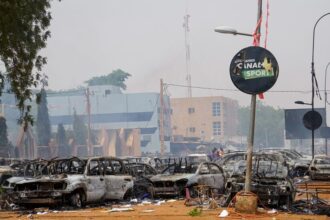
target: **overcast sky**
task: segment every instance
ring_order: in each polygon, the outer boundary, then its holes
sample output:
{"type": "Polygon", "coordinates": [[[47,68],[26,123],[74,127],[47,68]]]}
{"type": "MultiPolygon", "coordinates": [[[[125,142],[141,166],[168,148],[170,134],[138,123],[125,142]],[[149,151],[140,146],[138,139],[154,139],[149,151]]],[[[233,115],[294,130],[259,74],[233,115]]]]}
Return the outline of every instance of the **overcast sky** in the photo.
{"type": "MultiPolygon", "coordinates": [[[[52,36],[48,41],[47,47],[42,53],[48,57],[48,63],[44,70],[49,77],[49,87],[56,90],[73,88],[83,84],[83,82],[95,76],[105,75],[119,68],[133,75],[126,82],[128,87],[127,92],[159,92],[159,81],[162,77],[165,83],[186,85],[185,54],[183,19],[187,9],[190,19],[191,76],[193,86],[226,89],[235,89],[229,77],[229,65],[232,58],[239,50],[252,44],[252,39],[248,37],[218,34],[214,32],[214,28],[221,25],[232,26],[242,32],[252,33],[255,27],[257,18],[257,0],[137,0],[67,0],[61,2],[53,1],[51,10],[53,18],[50,28],[52,36]]],[[[292,104],[297,100],[310,102],[311,98],[311,64],[313,27],[317,19],[322,15],[330,11],[330,0],[270,0],[268,38],[267,48],[272,52],[277,59],[280,71],[278,81],[272,89],[266,93],[263,101],[268,105],[284,108],[295,108],[302,107],[292,104]],[[285,92],[281,94],[277,91],[308,91],[306,93],[285,92]]],[[[315,69],[320,88],[324,89],[325,68],[330,59],[330,15],[321,20],[316,29],[315,48],[315,69]]],[[[216,90],[192,89],[193,96],[210,96],[223,95],[238,100],[241,105],[248,105],[250,101],[250,96],[237,91],[228,92],[216,90]]],[[[185,97],[187,93],[186,88],[168,86],[168,93],[173,97],[185,97]]],[[[266,4],[268,0],[263,0],[262,47],[265,36],[266,4]]],[[[316,99],[316,107],[324,107],[324,99],[320,101],[316,99]]],[[[330,75],[328,86],[330,88],[330,75]]]]}

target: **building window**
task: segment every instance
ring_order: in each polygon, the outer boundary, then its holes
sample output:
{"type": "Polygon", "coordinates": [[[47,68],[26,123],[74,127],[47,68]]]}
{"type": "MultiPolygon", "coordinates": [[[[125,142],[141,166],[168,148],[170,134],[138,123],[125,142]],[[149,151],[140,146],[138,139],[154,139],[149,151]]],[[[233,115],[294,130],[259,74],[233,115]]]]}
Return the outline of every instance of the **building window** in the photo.
{"type": "Polygon", "coordinates": [[[217,121],[218,122],[213,122],[213,134],[214,136],[218,136],[221,135],[221,122],[217,121]]]}
{"type": "Polygon", "coordinates": [[[189,108],[188,109],[188,113],[191,114],[195,112],[195,108],[191,107],[189,108]]]}
{"type": "Polygon", "coordinates": [[[195,127],[190,127],[189,130],[192,134],[193,133],[195,132],[195,127]]]}
{"type": "Polygon", "coordinates": [[[220,116],[221,110],[221,103],[219,102],[213,102],[212,105],[212,115],[215,116],[220,116]]]}

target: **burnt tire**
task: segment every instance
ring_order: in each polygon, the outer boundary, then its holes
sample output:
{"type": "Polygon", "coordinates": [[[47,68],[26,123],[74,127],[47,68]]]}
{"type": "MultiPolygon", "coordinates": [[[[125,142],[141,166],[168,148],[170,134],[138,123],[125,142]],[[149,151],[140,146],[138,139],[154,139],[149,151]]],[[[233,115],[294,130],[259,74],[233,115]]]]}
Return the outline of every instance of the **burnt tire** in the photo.
{"type": "Polygon", "coordinates": [[[84,204],[84,194],[80,191],[77,191],[73,192],[70,196],[70,205],[75,208],[83,208],[84,204]]]}
{"type": "Polygon", "coordinates": [[[128,201],[132,199],[133,199],[133,189],[131,188],[127,190],[123,197],[124,202],[125,201],[128,201]]]}
{"type": "Polygon", "coordinates": [[[292,202],[292,198],[289,194],[286,199],[286,202],[287,210],[291,210],[293,201],[292,202]]]}
{"type": "Polygon", "coordinates": [[[135,198],[139,199],[148,198],[146,197],[150,198],[151,197],[150,192],[149,192],[147,187],[138,185],[136,186],[134,186],[133,189],[133,194],[135,198]]]}

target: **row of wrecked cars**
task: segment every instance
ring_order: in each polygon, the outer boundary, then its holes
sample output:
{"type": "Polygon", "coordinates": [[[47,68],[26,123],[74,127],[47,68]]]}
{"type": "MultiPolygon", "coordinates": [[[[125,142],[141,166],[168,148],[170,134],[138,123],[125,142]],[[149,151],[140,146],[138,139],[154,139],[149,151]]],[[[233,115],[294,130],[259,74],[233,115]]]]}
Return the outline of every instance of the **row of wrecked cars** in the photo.
{"type": "MultiPolygon", "coordinates": [[[[8,165],[0,166],[0,172],[1,196],[3,204],[15,204],[20,206],[45,205],[62,205],[66,204],[78,208],[90,203],[97,203],[114,200],[118,201],[136,199],[140,200],[145,199],[177,197],[193,198],[201,195],[200,187],[206,188],[208,196],[219,199],[220,205],[227,206],[232,200],[236,193],[244,189],[246,166],[246,152],[231,152],[214,161],[210,161],[205,154],[197,154],[182,158],[129,158],[101,157],[81,158],[75,157],[63,159],[42,160],[42,159],[28,161],[14,160],[8,165]]],[[[253,159],[252,185],[251,190],[257,194],[261,203],[266,206],[276,207],[283,206],[290,206],[295,196],[294,178],[304,176],[310,172],[313,178],[330,176],[326,174],[319,175],[315,172],[321,169],[316,167],[315,159],[311,162],[310,158],[306,158],[292,151],[278,151],[255,152],[253,159]],[[291,159],[285,154],[290,154],[291,159]],[[293,154],[298,158],[293,158],[293,154]]],[[[322,164],[322,172],[327,168],[330,172],[330,159],[328,165],[322,164]]]]}

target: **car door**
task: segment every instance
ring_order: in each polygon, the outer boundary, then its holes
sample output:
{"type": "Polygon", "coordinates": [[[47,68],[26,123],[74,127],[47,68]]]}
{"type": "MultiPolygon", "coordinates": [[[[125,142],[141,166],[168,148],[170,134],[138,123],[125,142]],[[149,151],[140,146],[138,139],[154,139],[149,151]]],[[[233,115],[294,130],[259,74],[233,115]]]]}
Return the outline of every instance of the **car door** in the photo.
{"type": "Polygon", "coordinates": [[[87,190],[87,202],[92,202],[101,201],[104,197],[106,192],[105,179],[103,175],[102,174],[102,167],[99,160],[97,159],[90,159],[88,163],[86,168],[87,170],[86,174],[87,190]]]}
{"type": "Polygon", "coordinates": [[[210,173],[212,176],[214,180],[214,185],[210,186],[213,188],[222,189],[224,188],[225,180],[225,175],[223,171],[218,165],[213,163],[209,163],[209,167],[210,173]]]}
{"type": "Polygon", "coordinates": [[[106,189],[106,193],[105,198],[113,200],[114,199],[122,199],[127,191],[133,187],[133,183],[132,176],[126,174],[125,171],[124,165],[121,160],[114,158],[111,158],[104,160],[105,172],[106,189]]]}
{"type": "Polygon", "coordinates": [[[197,183],[200,185],[213,186],[215,185],[213,176],[211,174],[208,165],[208,163],[206,162],[202,163],[201,163],[198,170],[197,171],[197,179],[198,179],[197,183]]]}

